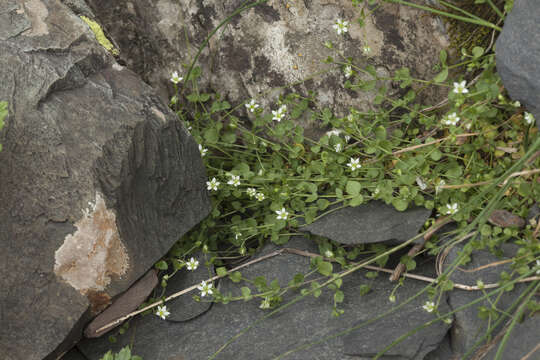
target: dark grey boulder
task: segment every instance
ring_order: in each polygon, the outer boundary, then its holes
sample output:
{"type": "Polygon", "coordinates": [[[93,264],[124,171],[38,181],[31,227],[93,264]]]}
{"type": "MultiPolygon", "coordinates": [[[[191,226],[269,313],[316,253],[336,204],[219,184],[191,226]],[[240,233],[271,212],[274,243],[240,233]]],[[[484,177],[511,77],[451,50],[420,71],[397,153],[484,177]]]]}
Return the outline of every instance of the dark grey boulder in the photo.
{"type": "Polygon", "coordinates": [[[117,64],[112,56],[99,44],[90,28],[59,1],[29,1],[3,0],[0,18],[0,99],[9,102],[9,114],[0,136],[3,149],[0,153],[0,307],[0,358],[8,360],[41,360],[51,353],[50,360],[70,348],[80,337],[85,323],[144,273],[186,232],[208,214],[209,202],[205,185],[205,172],[196,143],[173,113],[137,75],[117,64]]]}
{"type": "Polygon", "coordinates": [[[61,357],[61,360],[89,360],[76,348],[71,349],[71,350],[61,357]]]}
{"type": "MultiPolygon", "coordinates": [[[[488,319],[479,319],[478,314],[479,307],[483,306],[489,309],[492,303],[496,303],[497,309],[504,312],[508,310],[511,305],[525,288],[526,284],[517,284],[512,291],[503,292],[501,296],[494,295],[489,300],[484,300],[474,305],[455,313],[453,326],[451,330],[451,342],[453,353],[460,357],[474,347],[475,343],[483,337],[488,327],[488,319]]],[[[506,256],[498,257],[485,250],[474,251],[471,256],[471,261],[465,265],[461,265],[451,274],[450,279],[455,283],[473,286],[481,279],[484,284],[500,282],[500,272],[505,271],[509,274],[512,272],[510,263],[489,267],[476,271],[469,271],[484,265],[507,259],[515,254],[516,247],[508,244],[502,247],[506,256]]],[[[481,291],[468,291],[455,289],[449,293],[448,302],[452,309],[456,309],[469,303],[484,295],[481,291]]],[[[445,261],[444,270],[455,260],[463,247],[459,245],[451,250],[445,261]]],[[[491,335],[496,336],[503,326],[498,326],[491,335]]],[[[520,359],[517,355],[509,357],[509,359],[520,359]]],[[[486,289],[487,293],[494,289],[486,289]]]]}
{"type": "MultiPolygon", "coordinates": [[[[329,337],[382,313],[394,305],[387,300],[395,284],[386,281],[386,276],[371,280],[365,277],[365,271],[358,271],[345,278],[341,289],[345,294],[344,302],[338,306],[346,311],[338,318],[332,316],[333,291],[326,289],[319,298],[309,296],[259,323],[225,348],[215,359],[271,359],[289,350],[329,337]],[[373,290],[365,295],[360,295],[362,285],[371,285],[373,290]]],[[[162,320],[153,314],[133,319],[129,330],[112,345],[105,339],[86,339],[78,345],[81,352],[91,360],[96,360],[110,348],[118,349],[133,341],[133,352],[145,359],[162,360],[180,359],[187,360],[207,359],[230,338],[265,315],[269,311],[260,309],[261,299],[246,302],[238,301],[227,304],[214,304],[210,310],[194,319],[180,323],[162,320]]],[[[394,313],[381,323],[377,322],[356,330],[345,336],[334,337],[306,349],[287,355],[286,359],[300,360],[311,359],[367,359],[397,337],[433,318],[433,314],[426,313],[421,306],[428,298],[421,296],[400,310],[394,313]],[[388,321],[393,325],[391,329],[384,326],[388,321]]],[[[252,265],[241,271],[244,277],[251,279],[263,275],[269,281],[275,279],[284,287],[296,274],[309,272],[310,259],[299,255],[285,253],[252,265]]],[[[417,336],[410,338],[384,356],[384,360],[422,359],[424,354],[436,348],[447,332],[449,325],[438,323],[419,332],[417,336]]],[[[409,279],[396,291],[397,304],[404,302],[409,296],[421,290],[426,284],[409,279]]],[[[250,286],[243,283],[237,284],[223,278],[219,284],[220,292],[239,296],[241,286],[250,286]]],[[[317,245],[301,237],[290,240],[288,246],[317,253],[317,245]]],[[[284,303],[294,299],[299,293],[295,291],[284,296],[284,303]]],[[[449,309],[444,296],[439,309],[443,313],[449,309]]],[[[420,270],[429,271],[433,266],[432,262],[419,266],[420,270]]],[[[270,244],[260,254],[267,254],[277,248],[270,244]]]]}
{"type": "Polygon", "coordinates": [[[496,42],[496,58],[497,70],[505,87],[513,99],[518,100],[535,116],[537,127],[540,127],[540,24],[540,7],[537,1],[533,0],[514,1],[513,9],[506,18],[503,29],[496,42]]]}
{"type": "MultiPolygon", "coordinates": [[[[401,213],[392,206],[377,200],[355,207],[348,207],[334,211],[310,224],[300,228],[301,231],[309,232],[315,235],[326,237],[342,244],[360,244],[381,242],[391,240],[402,242],[416,236],[431,214],[431,210],[419,207],[413,207],[401,213]]],[[[422,242],[421,238],[414,242],[422,242]]]]}
{"type": "MultiPolygon", "coordinates": [[[[182,270],[168,280],[168,284],[166,290],[165,297],[169,296],[180,291],[209,278],[215,275],[213,269],[211,270],[204,266],[205,258],[204,254],[199,253],[194,256],[199,262],[199,265],[197,269],[193,271],[182,270]]],[[[167,319],[170,321],[186,321],[198,316],[211,308],[212,303],[203,301],[198,302],[193,299],[193,294],[189,294],[172,300],[166,304],[171,314],[167,319]]]]}
{"type": "MultiPolygon", "coordinates": [[[[516,324],[509,336],[509,338],[503,350],[501,359],[540,359],[540,348],[539,344],[540,332],[540,315],[537,314],[531,317],[530,313],[523,321],[516,324]]],[[[499,348],[500,343],[496,342],[484,359],[488,360],[493,360],[499,348]]]]}

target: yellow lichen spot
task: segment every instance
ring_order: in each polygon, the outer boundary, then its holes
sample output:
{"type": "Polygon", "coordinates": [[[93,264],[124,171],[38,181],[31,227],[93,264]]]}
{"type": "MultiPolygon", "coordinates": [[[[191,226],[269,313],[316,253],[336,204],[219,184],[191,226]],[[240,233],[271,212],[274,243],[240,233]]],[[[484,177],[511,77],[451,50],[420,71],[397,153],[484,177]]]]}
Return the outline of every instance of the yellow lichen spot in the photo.
{"type": "Polygon", "coordinates": [[[96,22],[92,20],[85,16],[79,16],[88,25],[95,35],[98,42],[108,51],[114,55],[119,55],[119,51],[114,46],[105,35],[100,25],[96,22]]]}
{"type": "Polygon", "coordinates": [[[293,68],[294,70],[298,70],[298,66],[296,65],[294,65],[293,68]]]}

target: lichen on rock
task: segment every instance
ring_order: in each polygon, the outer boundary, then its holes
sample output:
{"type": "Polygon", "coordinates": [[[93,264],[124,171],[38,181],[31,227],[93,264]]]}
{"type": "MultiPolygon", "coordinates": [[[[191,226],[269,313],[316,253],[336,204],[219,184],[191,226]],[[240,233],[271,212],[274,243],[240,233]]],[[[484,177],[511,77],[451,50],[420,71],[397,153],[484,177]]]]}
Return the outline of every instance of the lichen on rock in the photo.
{"type": "Polygon", "coordinates": [[[114,55],[119,55],[119,52],[105,35],[100,25],[96,22],[92,20],[85,16],[79,16],[90,28],[94,34],[98,42],[108,51],[114,55]]]}

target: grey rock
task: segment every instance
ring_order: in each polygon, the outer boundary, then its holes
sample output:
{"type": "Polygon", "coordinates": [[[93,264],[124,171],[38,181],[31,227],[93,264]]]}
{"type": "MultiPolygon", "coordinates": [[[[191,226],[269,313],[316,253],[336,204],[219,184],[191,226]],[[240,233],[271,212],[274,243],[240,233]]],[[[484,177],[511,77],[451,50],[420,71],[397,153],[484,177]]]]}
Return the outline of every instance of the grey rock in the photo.
{"type": "MultiPolygon", "coordinates": [[[[194,271],[181,271],[168,280],[165,296],[168,296],[185,289],[193,285],[201,283],[201,281],[205,280],[215,275],[213,271],[204,266],[205,257],[203,253],[199,253],[194,256],[200,263],[198,268],[194,271]]],[[[167,319],[170,321],[186,321],[196,317],[210,309],[212,303],[202,301],[198,302],[193,299],[191,294],[190,294],[174,299],[167,303],[167,307],[171,314],[167,319]]]]}
{"type": "MultiPolygon", "coordinates": [[[[342,244],[360,244],[381,242],[390,240],[405,241],[417,235],[431,213],[431,210],[419,207],[413,207],[403,212],[397,211],[394,207],[377,200],[355,207],[348,207],[334,211],[310,224],[300,228],[301,231],[306,231],[316,235],[323,236],[342,244]]],[[[414,242],[422,242],[421,238],[414,242]]]]}
{"type": "MultiPolygon", "coordinates": [[[[371,318],[391,308],[392,304],[387,299],[395,285],[385,279],[367,280],[364,271],[358,271],[345,278],[341,289],[345,294],[344,301],[339,307],[345,310],[345,314],[337,318],[331,315],[333,292],[326,289],[319,298],[309,296],[259,323],[234,341],[219,354],[215,359],[271,359],[299,346],[329,337],[371,318]],[[372,291],[363,296],[358,296],[361,285],[372,285],[372,291]]],[[[224,304],[214,304],[210,310],[194,319],[181,323],[161,320],[155,315],[133,319],[129,330],[112,345],[105,339],[86,339],[77,346],[89,359],[96,360],[111,347],[118,350],[133,339],[133,351],[145,359],[164,360],[180,359],[187,360],[207,359],[230,338],[269,312],[259,309],[260,300],[240,301],[224,304]]],[[[426,298],[421,296],[390,316],[387,321],[400,325],[390,329],[374,323],[358,329],[345,336],[334,337],[303,350],[287,355],[286,359],[366,359],[399,336],[433,318],[433,314],[426,313],[421,307],[426,298]]],[[[285,253],[252,265],[242,270],[242,276],[251,279],[263,275],[269,281],[276,279],[281,286],[286,285],[296,273],[305,273],[309,271],[310,259],[299,255],[285,253]]],[[[410,338],[381,358],[385,360],[408,359],[422,359],[423,354],[434,349],[444,337],[448,329],[448,325],[440,323],[419,332],[419,337],[410,338]]],[[[396,291],[397,305],[424,287],[424,283],[405,279],[405,285],[396,291]]],[[[240,295],[240,286],[249,286],[244,283],[236,284],[224,278],[218,286],[222,294],[240,295]]],[[[288,246],[311,252],[317,252],[317,245],[301,237],[290,240],[288,246]]],[[[284,304],[294,299],[299,292],[284,294],[284,304]]],[[[444,297],[440,306],[441,313],[449,310],[444,297]]],[[[260,254],[267,254],[277,248],[270,244],[260,254]]],[[[432,262],[418,268],[424,269],[433,267],[432,262]]]]}
{"type": "Polygon", "coordinates": [[[513,99],[518,100],[535,116],[537,127],[540,127],[540,25],[538,21],[540,17],[540,8],[535,0],[514,1],[513,9],[506,18],[503,29],[496,42],[496,58],[497,70],[505,87],[513,99]]]}
{"type": "Polygon", "coordinates": [[[121,317],[126,315],[135,310],[144,302],[158,283],[157,272],[153,269],[152,269],[135,283],[125,292],[115,299],[113,304],[108,307],[94,319],[92,321],[85,329],[84,334],[87,337],[98,337],[115,328],[111,327],[100,331],[98,329],[121,317]]]}
{"type": "MultiPolygon", "coordinates": [[[[282,85],[297,83],[292,89],[304,93],[313,89],[318,95],[316,101],[321,108],[326,107],[338,116],[347,116],[350,106],[365,111],[372,110],[376,91],[354,92],[344,88],[345,77],[342,70],[322,62],[329,56],[340,58],[335,51],[342,51],[344,56],[354,58],[359,66],[373,65],[379,75],[385,77],[404,66],[411,68],[411,74],[426,78],[431,76],[440,51],[449,45],[448,38],[435,18],[419,10],[395,4],[381,3],[374,15],[367,17],[365,27],[361,28],[355,20],[360,15],[361,7],[354,7],[349,0],[307,1],[288,2],[270,1],[235,16],[229,24],[211,40],[209,46],[203,51],[198,63],[203,73],[198,86],[204,89],[214,89],[234,104],[254,97],[266,111],[273,109],[282,85]],[[346,35],[338,35],[332,27],[338,18],[349,21],[350,27],[346,35]],[[364,43],[372,48],[368,57],[362,53],[364,43]],[[323,44],[329,40],[335,45],[335,50],[329,50],[323,44]]],[[[179,69],[178,64],[189,64],[209,33],[240,6],[241,2],[236,0],[217,1],[119,0],[113,3],[101,0],[87,0],[96,16],[119,45],[121,58],[128,66],[156,88],[162,89],[161,93],[164,98],[173,94],[173,87],[169,79],[172,72],[179,69]]],[[[434,103],[447,95],[446,90],[437,94],[438,88],[421,94],[434,103]]],[[[303,127],[315,131],[317,124],[304,118],[303,127]]],[[[402,90],[385,82],[391,94],[402,90]]],[[[372,77],[360,74],[364,81],[372,77]]]]}
{"type": "Polygon", "coordinates": [[[0,29],[0,98],[9,102],[9,114],[0,136],[3,149],[0,154],[0,289],[0,353],[5,360],[31,360],[55,357],[71,347],[81,335],[83,326],[93,315],[91,310],[98,310],[140,277],[185,233],[208,214],[209,202],[205,185],[205,172],[196,143],[170,110],[157,98],[153,89],[132,72],[118,65],[96,40],[88,26],[59,1],[26,0],[2,2],[0,29]]]}
{"type": "Polygon", "coordinates": [[[61,357],[61,360],[89,360],[76,348],[71,349],[71,350],[61,357]]]}
{"type": "MultiPolygon", "coordinates": [[[[536,359],[540,358],[540,347],[538,346],[540,334],[540,317],[538,314],[532,317],[528,316],[522,322],[518,322],[513,329],[502,353],[501,359],[536,359]]],[[[488,360],[494,360],[500,344],[497,341],[491,349],[484,359],[488,360]]]]}
{"type": "MultiPolygon", "coordinates": [[[[478,308],[482,306],[490,308],[492,303],[496,302],[497,309],[503,312],[507,310],[525,288],[525,284],[517,284],[512,291],[503,292],[499,299],[496,294],[488,300],[484,300],[479,303],[456,312],[454,316],[454,322],[451,332],[451,342],[453,353],[460,357],[472,348],[484,335],[488,327],[488,321],[478,318],[478,308]]],[[[489,267],[476,271],[469,271],[484,265],[512,257],[517,247],[508,244],[502,247],[506,256],[498,257],[485,250],[474,251],[471,256],[471,261],[465,265],[460,265],[449,278],[455,283],[474,286],[478,280],[482,280],[485,284],[500,282],[500,274],[503,270],[510,274],[511,270],[510,264],[503,264],[499,266],[489,267]]],[[[448,302],[453,310],[466,305],[482,296],[482,291],[468,291],[455,289],[449,293],[448,302]]],[[[454,262],[463,246],[457,245],[450,252],[444,263],[444,269],[454,262]]],[[[491,335],[496,336],[503,326],[498,326],[491,335]]],[[[516,356],[511,358],[520,358],[516,356]]]]}
{"type": "Polygon", "coordinates": [[[451,344],[449,334],[447,334],[443,340],[436,349],[428,354],[423,360],[459,360],[459,358],[454,355],[451,348],[451,344]]]}

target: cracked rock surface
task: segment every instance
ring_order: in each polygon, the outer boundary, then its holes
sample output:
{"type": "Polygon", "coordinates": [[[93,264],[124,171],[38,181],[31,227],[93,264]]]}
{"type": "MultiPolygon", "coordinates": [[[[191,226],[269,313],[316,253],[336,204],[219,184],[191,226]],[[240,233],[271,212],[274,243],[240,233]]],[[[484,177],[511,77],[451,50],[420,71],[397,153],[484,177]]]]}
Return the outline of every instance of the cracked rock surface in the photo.
{"type": "Polygon", "coordinates": [[[204,185],[205,173],[197,145],[173,114],[135,73],[119,65],[99,44],[87,25],[59,0],[3,0],[0,19],[0,99],[9,102],[9,114],[0,136],[3,149],[0,153],[0,289],[0,353],[3,360],[54,359],[80,339],[83,325],[151,267],[181,236],[208,214],[209,203],[204,185]]]}

